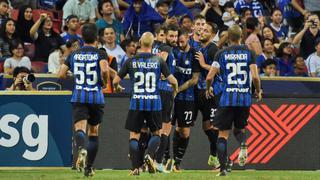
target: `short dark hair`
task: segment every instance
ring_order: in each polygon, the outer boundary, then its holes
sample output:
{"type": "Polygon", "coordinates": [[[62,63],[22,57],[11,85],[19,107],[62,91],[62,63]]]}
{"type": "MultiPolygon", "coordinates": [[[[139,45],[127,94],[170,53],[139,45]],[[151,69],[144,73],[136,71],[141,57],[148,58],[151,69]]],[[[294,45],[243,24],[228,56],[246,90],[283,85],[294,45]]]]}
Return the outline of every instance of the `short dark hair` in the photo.
{"type": "Polygon", "coordinates": [[[0,0],[0,3],[5,3],[9,5],[9,4],[8,0],[0,0]]]}
{"type": "Polygon", "coordinates": [[[88,44],[94,43],[97,39],[98,29],[96,25],[97,24],[91,23],[88,23],[84,24],[81,31],[82,33],[82,37],[85,43],[90,43],[88,44]]]}
{"type": "Polygon", "coordinates": [[[185,28],[180,28],[178,31],[178,37],[182,36],[183,35],[189,36],[189,31],[185,28]]]}
{"type": "Polygon", "coordinates": [[[110,3],[113,8],[113,4],[111,0],[99,0],[98,3],[99,1],[98,6],[98,11],[101,16],[103,16],[102,12],[101,12],[103,8],[103,5],[106,3],[110,3]]]}
{"type": "Polygon", "coordinates": [[[258,27],[259,22],[257,18],[251,17],[247,19],[246,22],[246,28],[252,30],[254,30],[257,25],[258,27]]]}
{"type": "Polygon", "coordinates": [[[170,24],[170,26],[169,24],[165,30],[165,34],[166,34],[170,31],[178,31],[178,26],[174,25],[175,24],[170,24]]]}
{"type": "Polygon", "coordinates": [[[19,45],[23,45],[22,46],[24,49],[24,45],[23,41],[22,41],[19,39],[15,39],[8,44],[10,44],[9,49],[12,54],[14,52],[11,52],[15,49],[17,49],[19,45]]]}
{"type": "Polygon", "coordinates": [[[138,40],[133,38],[128,38],[130,39],[126,39],[122,41],[120,45],[123,50],[126,51],[127,47],[133,42],[134,43],[138,42],[138,40]]]}
{"type": "Polygon", "coordinates": [[[210,22],[205,23],[210,26],[212,28],[212,32],[216,34],[218,30],[218,28],[217,24],[210,22]]]}
{"type": "Polygon", "coordinates": [[[184,19],[190,19],[191,21],[192,22],[193,22],[192,18],[188,15],[187,14],[183,16],[182,16],[180,20],[180,25],[182,23],[184,19]]]}
{"type": "Polygon", "coordinates": [[[284,13],[282,13],[281,9],[277,8],[275,8],[272,10],[271,17],[276,11],[280,11],[282,15],[284,13]]]}
{"type": "Polygon", "coordinates": [[[166,31],[166,26],[164,25],[160,25],[162,26],[157,27],[155,31],[155,35],[159,34],[162,29],[165,33],[166,31]]]}
{"type": "Polygon", "coordinates": [[[18,67],[14,68],[13,73],[13,77],[17,77],[17,75],[24,72],[25,73],[30,74],[31,72],[27,67],[21,66],[22,67],[18,67]]]}
{"type": "Polygon", "coordinates": [[[66,47],[68,48],[71,48],[74,43],[76,42],[80,42],[79,39],[75,38],[73,38],[69,39],[66,43],[66,47]]]}
{"type": "Polygon", "coordinates": [[[196,15],[194,18],[193,22],[195,22],[197,20],[202,19],[206,20],[206,19],[203,15],[199,14],[200,15],[196,15]]]}
{"type": "Polygon", "coordinates": [[[274,65],[277,66],[277,62],[273,59],[267,59],[262,63],[262,67],[263,69],[270,65],[274,65]]]}

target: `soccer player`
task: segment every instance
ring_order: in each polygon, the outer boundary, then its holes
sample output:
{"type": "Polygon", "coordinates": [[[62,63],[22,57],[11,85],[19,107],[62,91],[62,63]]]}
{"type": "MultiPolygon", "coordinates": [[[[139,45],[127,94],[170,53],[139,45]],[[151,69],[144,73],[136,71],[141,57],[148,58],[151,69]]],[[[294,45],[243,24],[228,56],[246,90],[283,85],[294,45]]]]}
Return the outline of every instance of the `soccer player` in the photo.
{"type": "Polygon", "coordinates": [[[198,15],[194,17],[193,24],[193,33],[192,37],[191,37],[189,42],[191,46],[193,49],[198,50],[201,48],[201,41],[200,41],[202,30],[203,32],[203,28],[206,23],[206,21],[205,17],[201,15],[198,15]]]}
{"type": "Polygon", "coordinates": [[[74,74],[75,84],[71,100],[72,104],[72,111],[73,115],[75,132],[74,135],[75,144],[78,151],[78,159],[76,163],[76,168],[82,170],[84,167],[84,176],[93,176],[94,172],[92,166],[96,157],[99,143],[98,140],[98,136],[99,124],[101,123],[104,112],[104,97],[102,91],[103,80],[105,83],[108,78],[109,67],[108,64],[108,57],[106,53],[96,48],[98,30],[95,24],[88,23],[82,27],[82,35],[84,42],[84,46],[78,50],[77,50],[68,56],[64,64],[60,67],[59,78],[65,78],[68,70],[70,69],[74,74]],[[87,134],[88,136],[88,145],[85,144],[87,134]],[[86,131],[88,123],[88,132],[86,131]]]}
{"type": "Polygon", "coordinates": [[[195,95],[196,102],[194,120],[196,120],[198,111],[200,110],[202,117],[202,126],[203,130],[207,136],[210,143],[210,154],[208,160],[208,165],[214,168],[218,168],[220,165],[216,153],[216,143],[218,136],[218,130],[212,126],[212,122],[216,112],[218,105],[221,90],[220,86],[222,81],[221,78],[217,77],[215,78],[213,87],[214,89],[215,98],[207,99],[205,95],[206,89],[206,78],[208,71],[209,71],[215,55],[218,50],[217,46],[211,41],[215,36],[217,31],[217,27],[215,24],[207,22],[204,26],[200,39],[202,46],[199,53],[198,51],[196,57],[198,60],[201,68],[201,72],[195,95]]]}
{"type": "Polygon", "coordinates": [[[194,86],[198,83],[200,71],[199,61],[195,59],[196,51],[189,44],[189,37],[187,29],[180,29],[179,31],[178,38],[179,48],[175,48],[173,52],[175,59],[176,59],[174,76],[177,78],[179,86],[177,95],[174,102],[174,114],[173,119],[174,125],[177,120],[177,125],[173,137],[173,161],[171,164],[173,165],[171,169],[175,172],[178,172],[180,169],[180,164],[186,151],[189,141],[190,132],[190,128],[194,125],[193,119],[194,111],[194,86]]]}
{"type": "MultiPolygon", "coordinates": [[[[161,79],[158,85],[159,85],[160,93],[162,104],[162,120],[161,139],[161,143],[159,149],[156,154],[155,158],[158,164],[157,165],[157,170],[161,172],[165,172],[162,163],[165,151],[166,151],[169,146],[170,140],[169,142],[169,137],[171,130],[172,125],[171,124],[171,118],[172,114],[173,102],[174,97],[172,95],[172,90],[171,86],[166,79],[162,78],[161,79]]],[[[172,51],[173,47],[177,47],[178,35],[178,27],[174,25],[170,25],[165,29],[166,39],[166,45],[163,45],[159,46],[159,49],[162,57],[166,56],[166,57],[165,61],[168,66],[171,73],[174,74],[174,68],[175,62],[172,51]],[[161,51],[160,49],[161,46],[161,51]]],[[[155,45],[153,49],[155,52],[155,45]]]]}
{"type": "Polygon", "coordinates": [[[256,55],[245,46],[240,44],[242,31],[239,25],[233,25],[228,30],[228,38],[230,43],[229,47],[218,52],[207,76],[206,81],[207,82],[206,95],[213,95],[212,90],[209,89],[213,79],[217,74],[221,75],[223,80],[222,93],[219,107],[214,122],[215,127],[219,128],[219,135],[217,143],[217,152],[220,163],[220,172],[217,176],[225,176],[227,172],[226,170],[227,152],[227,141],[229,132],[232,128],[232,124],[234,124],[234,128],[233,132],[240,145],[240,152],[238,157],[239,165],[244,167],[247,157],[247,150],[245,130],[251,104],[251,82],[250,74],[256,89],[255,92],[259,102],[262,98],[262,94],[257,66],[255,63],[256,55]]]}
{"type": "Polygon", "coordinates": [[[137,55],[127,61],[113,81],[114,86],[117,88],[122,78],[129,74],[132,84],[132,88],[133,90],[130,102],[130,108],[125,126],[130,132],[130,139],[129,148],[130,158],[132,162],[132,170],[131,175],[139,175],[140,159],[140,151],[139,142],[141,128],[144,126],[144,120],[147,126],[153,134],[148,143],[147,153],[144,159],[148,167],[150,173],[155,173],[156,169],[152,157],[154,157],[155,153],[159,146],[160,142],[160,130],[162,126],[161,115],[162,117],[162,107],[158,84],[161,74],[163,74],[172,86],[174,96],[178,90],[178,86],[177,81],[170,72],[165,62],[159,57],[151,53],[154,38],[152,34],[147,32],[142,35],[140,41],[141,47],[137,55]]]}

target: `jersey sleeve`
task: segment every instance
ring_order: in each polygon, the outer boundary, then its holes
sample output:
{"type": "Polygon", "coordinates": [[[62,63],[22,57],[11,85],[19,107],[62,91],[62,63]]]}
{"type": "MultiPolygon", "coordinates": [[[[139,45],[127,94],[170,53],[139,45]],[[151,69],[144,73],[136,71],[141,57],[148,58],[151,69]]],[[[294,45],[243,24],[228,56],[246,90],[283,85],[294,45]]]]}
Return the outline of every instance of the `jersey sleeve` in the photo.
{"type": "Polygon", "coordinates": [[[127,75],[129,69],[130,63],[131,62],[130,59],[126,61],[122,68],[121,67],[119,74],[118,72],[118,76],[122,79],[127,75]]]}
{"type": "Polygon", "coordinates": [[[108,60],[108,54],[104,51],[99,49],[99,58],[100,56],[99,61],[102,60],[108,60]]]}
{"type": "Polygon", "coordinates": [[[219,69],[220,67],[220,57],[221,51],[218,51],[215,55],[213,59],[213,61],[211,66],[219,69]]]}
{"type": "Polygon", "coordinates": [[[200,68],[201,70],[199,62],[196,58],[195,55],[196,55],[196,51],[194,51],[192,65],[192,72],[200,72],[200,68]]]}
{"type": "Polygon", "coordinates": [[[213,45],[207,50],[209,51],[208,55],[209,61],[207,62],[213,62],[217,53],[219,49],[214,45],[213,45]]]}
{"type": "Polygon", "coordinates": [[[161,72],[165,77],[169,77],[167,76],[171,75],[171,73],[165,61],[161,59],[160,58],[160,64],[161,72]]]}

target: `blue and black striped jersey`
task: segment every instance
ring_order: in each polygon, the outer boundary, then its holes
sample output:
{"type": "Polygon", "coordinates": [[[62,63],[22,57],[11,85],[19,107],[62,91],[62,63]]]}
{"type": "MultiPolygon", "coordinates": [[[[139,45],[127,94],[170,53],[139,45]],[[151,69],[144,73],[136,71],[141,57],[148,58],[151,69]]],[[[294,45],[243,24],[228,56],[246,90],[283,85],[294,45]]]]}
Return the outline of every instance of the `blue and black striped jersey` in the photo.
{"type": "MultiPolygon", "coordinates": [[[[195,59],[196,50],[195,52],[195,50],[191,48],[188,52],[184,52],[177,48],[176,47],[173,51],[174,56],[176,60],[175,72],[174,75],[178,82],[179,87],[189,80],[192,79],[192,73],[198,73],[200,72],[200,68],[199,61],[195,59]]],[[[194,87],[191,87],[186,90],[177,94],[176,99],[186,101],[194,101],[194,87]]]]}
{"type": "Polygon", "coordinates": [[[137,55],[130,59],[126,61],[124,65],[118,74],[120,78],[124,78],[128,73],[132,84],[132,93],[130,101],[130,110],[145,111],[161,111],[162,109],[161,99],[160,97],[158,83],[160,80],[161,72],[166,78],[171,74],[165,62],[159,57],[153,54],[149,53],[138,53],[137,55]]]}
{"type": "MultiPolygon", "coordinates": [[[[172,75],[173,73],[174,75],[174,70],[175,60],[173,56],[172,49],[173,48],[164,43],[157,41],[155,41],[153,45],[152,53],[158,55],[158,57],[161,52],[167,52],[168,54],[168,56],[166,60],[165,61],[172,75]]],[[[168,82],[167,80],[160,80],[158,85],[160,90],[163,91],[173,92],[172,91],[172,87],[168,82]]]]}
{"type": "MultiPolygon", "coordinates": [[[[200,50],[202,53],[205,59],[206,64],[207,64],[211,65],[214,60],[215,54],[216,54],[218,50],[217,46],[213,43],[211,43],[205,47],[201,48],[200,50]]],[[[206,77],[208,73],[208,71],[207,70],[202,68],[201,71],[197,87],[198,90],[205,90],[206,88],[206,77]]],[[[222,80],[220,76],[218,75],[216,75],[214,80],[213,83],[214,94],[216,94],[216,95],[221,93],[221,86],[222,80]]]]}
{"type": "Polygon", "coordinates": [[[197,51],[199,51],[202,47],[200,42],[194,40],[193,37],[190,37],[189,44],[191,47],[197,51]]]}
{"type": "Polygon", "coordinates": [[[81,103],[96,104],[104,104],[104,97],[102,91],[103,82],[101,78],[100,67],[99,62],[102,60],[108,60],[108,55],[103,51],[93,47],[89,46],[84,46],[67,57],[65,63],[74,74],[75,83],[75,87],[72,95],[71,102],[81,103]]]}
{"type": "Polygon", "coordinates": [[[220,106],[236,106],[247,107],[251,105],[251,86],[250,65],[255,63],[256,55],[245,46],[241,45],[235,45],[227,48],[218,52],[215,59],[216,60],[212,65],[220,68],[220,73],[222,77],[223,81],[222,89],[222,93],[220,101],[220,106]]]}

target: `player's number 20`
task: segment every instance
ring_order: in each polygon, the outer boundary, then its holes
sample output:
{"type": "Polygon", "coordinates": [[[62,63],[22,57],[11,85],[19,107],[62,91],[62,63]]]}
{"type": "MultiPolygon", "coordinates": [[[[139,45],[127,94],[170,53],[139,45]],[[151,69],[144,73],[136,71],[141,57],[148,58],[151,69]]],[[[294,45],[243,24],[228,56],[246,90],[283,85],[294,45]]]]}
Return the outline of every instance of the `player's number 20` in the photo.
{"type": "Polygon", "coordinates": [[[242,85],[246,83],[247,81],[247,72],[242,68],[245,68],[247,65],[247,63],[241,62],[243,63],[238,62],[240,63],[229,63],[226,65],[226,69],[229,70],[230,73],[228,75],[228,84],[231,85],[238,85],[236,84],[242,85]],[[241,78],[237,78],[238,75],[243,75],[243,79],[241,78]]]}
{"type": "Polygon", "coordinates": [[[134,83],[134,92],[137,93],[144,93],[145,91],[149,93],[151,93],[155,92],[156,88],[156,77],[155,73],[151,72],[149,72],[145,74],[141,72],[135,72],[134,75],[135,79],[139,79],[138,81],[134,83]],[[145,83],[145,88],[143,88],[143,86],[145,83]]]}

